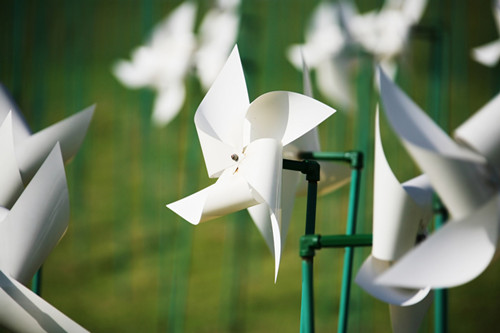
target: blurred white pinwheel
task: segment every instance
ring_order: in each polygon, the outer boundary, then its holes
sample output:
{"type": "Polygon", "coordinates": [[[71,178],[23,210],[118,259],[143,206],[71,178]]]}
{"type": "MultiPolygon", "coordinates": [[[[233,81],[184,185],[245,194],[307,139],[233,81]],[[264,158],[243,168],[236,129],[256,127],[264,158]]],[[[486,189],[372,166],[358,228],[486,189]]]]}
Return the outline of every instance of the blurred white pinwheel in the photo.
{"type": "Polygon", "coordinates": [[[167,205],[172,210],[192,224],[203,222],[243,209],[248,208],[256,225],[262,234],[275,258],[275,278],[276,280],[281,254],[281,217],[293,208],[281,205],[282,181],[282,155],[283,147],[309,131],[336,111],[309,97],[295,93],[283,91],[270,92],[259,97],[250,104],[243,71],[237,48],[235,46],[222,70],[195,113],[195,122],[208,173],[211,178],[219,177],[216,183],[188,197],[167,205]]]}
{"type": "Polygon", "coordinates": [[[236,42],[240,18],[238,11],[240,0],[218,0],[216,7],[209,10],[203,18],[198,31],[199,36],[198,47],[194,55],[194,59],[197,75],[204,90],[207,91],[215,80],[226,60],[236,42]]]}
{"type": "Polygon", "coordinates": [[[418,289],[409,289],[377,284],[376,279],[390,267],[396,261],[415,246],[418,234],[425,234],[426,226],[432,216],[432,191],[427,177],[422,175],[401,184],[394,175],[385,157],[380,133],[379,114],[377,110],[376,120],[375,139],[373,225],[373,241],[372,252],[362,265],[356,277],[356,283],[373,296],[389,304],[391,308],[391,319],[394,332],[417,332],[430,301],[422,302],[425,298],[429,298],[430,287],[418,289]],[[399,319],[402,311],[407,312],[404,320],[399,319]],[[398,309],[398,307],[405,307],[405,309],[398,309]],[[414,305],[420,302],[423,304],[414,305]]]}
{"type": "Polygon", "coordinates": [[[155,124],[160,126],[165,125],[178,113],[184,104],[185,94],[184,80],[191,65],[192,54],[196,46],[196,40],[193,32],[197,7],[192,1],[185,1],[180,5],[162,22],[155,27],[150,39],[146,44],[135,49],[132,54],[131,61],[118,61],[113,68],[114,75],[125,85],[130,88],[137,88],[149,86],[158,93],[154,103],[152,119],[155,124]]]}
{"type": "Polygon", "coordinates": [[[73,115],[34,134],[32,134],[22,115],[5,88],[0,86],[0,121],[3,121],[7,114],[12,110],[12,121],[15,152],[16,158],[24,185],[28,184],[31,179],[55,144],[59,141],[63,159],[65,163],[71,160],[77,152],[85,136],[94,112],[95,104],[73,115]]]}
{"type": "Polygon", "coordinates": [[[394,77],[396,72],[395,56],[401,53],[406,45],[411,27],[417,23],[421,18],[424,12],[428,0],[386,0],[382,8],[377,11],[372,11],[361,14],[355,14],[351,19],[347,20],[349,32],[354,40],[358,43],[369,53],[371,53],[389,75],[390,77],[394,77]]]}
{"type": "MultiPolygon", "coordinates": [[[[349,71],[351,59],[344,53],[346,46],[348,37],[342,27],[340,21],[340,9],[339,5],[322,0],[314,11],[311,18],[305,34],[305,43],[292,45],[287,50],[287,55],[288,59],[294,66],[298,70],[302,69],[303,57],[307,63],[316,74],[316,83],[320,92],[332,102],[337,104],[342,108],[349,109],[352,105],[352,95],[350,91],[349,80],[349,71]]],[[[344,12],[349,12],[346,8],[344,12]]]]}
{"type": "Polygon", "coordinates": [[[12,113],[8,113],[0,127],[0,153],[2,157],[2,163],[0,167],[0,305],[0,326],[16,332],[47,332],[62,331],[87,332],[85,330],[24,286],[21,284],[27,284],[66,231],[69,219],[69,200],[62,156],[59,143],[55,143],[25,189],[17,164],[14,142],[12,113]]]}
{"type": "MultiPolygon", "coordinates": [[[[491,67],[495,66],[500,58],[500,38],[484,45],[473,48],[471,52],[472,57],[478,62],[486,66],[491,67]]],[[[500,36],[500,1],[498,0],[493,3],[493,14],[497,30],[500,36]]]]}
{"type": "Polygon", "coordinates": [[[500,96],[496,97],[456,130],[455,134],[458,144],[445,134],[431,119],[379,70],[381,96],[385,111],[391,125],[412,157],[429,178],[432,185],[451,214],[452,218],[446,225],[433,233],[416,247],[400,259],[378,279],[377,283],[408,288],[445,288],[463,284],[477,277],[489,264],[496,250],[500,215],[498,171],[500,166],[500,132],[497,127],[500,116],[500,96]]]}

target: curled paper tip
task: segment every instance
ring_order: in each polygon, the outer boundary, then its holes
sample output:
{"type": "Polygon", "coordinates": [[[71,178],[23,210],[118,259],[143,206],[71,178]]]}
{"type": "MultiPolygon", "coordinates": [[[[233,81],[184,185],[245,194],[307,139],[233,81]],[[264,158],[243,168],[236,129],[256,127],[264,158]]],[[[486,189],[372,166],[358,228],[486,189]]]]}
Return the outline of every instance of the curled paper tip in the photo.
{"type": "Polygon", "coordinates": [[[11,208],[15,201],[22,192],[24,186],[21,177],[15,155],[12,117],[12,112],[9,112],[0,126],[0,156],[2,156],[2,163],[0,163],[0,206],[11,208]]]}
{"type": "Polygon", "coordinates": [[[444,226],[432,234],[424,241],[398,261],[375,282],[382,284],[407,288],[419,288],[429,286],[433,288],[447,288],[457,286],[468,282],[475,278],[485,270],[494,255],[498,238],[498,218],[500,211],[500,196],[496,195],[479,209],[463,219],[449,222],[444,226]]]}
{"type": "Polygon", "coordinates": [[[386,261],[376,259],[372,254],[365,261],[362,265],[356,277],[355,282],[375,298],[387,303],[400,306],[411,306],[423,300],[427,296],[431,289],[430,287],[418,289],[399,288],[394,286],[377,284],[376,281],[378,277],[391,267],[390,263],[386,261]]]}

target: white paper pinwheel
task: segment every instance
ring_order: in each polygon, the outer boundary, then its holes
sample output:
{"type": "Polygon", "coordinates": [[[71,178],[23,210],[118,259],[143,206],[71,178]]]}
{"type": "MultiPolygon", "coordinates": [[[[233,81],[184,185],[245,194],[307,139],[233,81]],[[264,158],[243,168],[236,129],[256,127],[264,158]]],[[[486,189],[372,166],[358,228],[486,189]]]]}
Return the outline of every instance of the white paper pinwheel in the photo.
{"type": "Polygon", "coordinates": [[[195,37],[193,32],[196,14],[196,5],[190,1],[185,1],[174,10],[165,20],[155,27],[150,40],[143,46],[139,47],[133,51],[131,61],[118,61],[113,68],[113,73],[122,83],[130,88],[150,87],[155,90],[157,94],[153,109],[152,119],[154,123],[161,126],[167,124],[180,110],[184,104],[185,94],[184,80],[191,65],[191,58],[196,45],[195,37]]]}
{"type": "Polygon", "coordinates": [[[21,284],[27,284],[66,231],[69,219],[69,200],[62,156],[59,143],[55,144],[25,189],[17,165],[14,143],[12,114],[8,113],[0,127],[0,153],[2,157],[2,163],[0,167],[0,309],[0,326],[12,331],[27,332],[43,332],[64,331],[85,332],[84,329],[21,284]]]}
{"type": "Polygon", "coordinates": [[[406,45],[411,27],[417,23],[423,15],[428,0],[386,0],[382,8],[378,11],[371,11],[366,13],[354,15],[348,22],[348,29],[353,39],[363,47],[367,52],[372,54],[388,74],[393,78],[396,72],[395,56],[401,53],[406,45]]]}
{"type": "MultiPolygon", "coordinates": [[[[495,66],[500,58],[500,38],[484,45],[473,48],[471,52],[472,57],[478,62],[486,66],[491,67],[495,66]]],[[[497,30],[500,36],[500,1],[496,0],[493,5],[493,14],[497,30]]]]}
{"type": "Polygon", "coordinates": [[[316,83],[321,94],[341,107],[347,109],[352,106],[352,95],[349,84],[349,72],[351,59],[344,53],[348,37],[342,28],[339,19],[339,5],[323,1],[322,0],[314,11],[305,34],[305,43],[292,45],[287,49],[287,57],[297,70],[302,70],[302,57],[316,74],[316,83]]]}
{"type": "Polygon", "coordinates": [[[270,92],[259,97],[250,104],[242,66],[236,46],[222,70],[195,113],[195,123],[208,173],[211,178],[219,177],[216,183],[188,197],[167,205],[172,210],[191,223],[196,224],[216,218],[248,207],[256,225],[262,234],[275,258],[275,279],[277,275],[281,253],[281,216],[292,207],[281,207],[282,181],[282,147],[309,131],[336,111],[309,97],[295,93],[283,91],[270,92]]]}
{"type": "Polygon", "coordinates": [[[12,109],[12,121],[15,151],[17,161],[21,176],[24,184],[28,184],[31,179],[55,144],[59,142],[63,158],[65,163],[71,160],[78,150],[85,136],[94,112],[95,105],[89,107],[73,115],[32,135],[28,126],[24,121],[22,116],[5,89],[0,91],[0,105],[0,120],[1,122],[12,109]]]}
{"type": "Polygon", "coordinates": [[[499,167],[500,133],[497,126],[500,115],[500,97],[498,96],[458,129],[455,136],[464,144],[458,144],[449,137],[414,103],[380,71],[381,96],[385,111],[391,125],[409,153],[428,177],[433,187],[451,214],[452,220],[435,232],[400,259],[377,280],[378,283],[409,288],[423,288],[429,286],[433,288],[452,287],[468,282],[478,276],[489,264],[495,252],[498,237],[499,217],[498,171],[499,167]]]}
{"type": "Polygon", "coordinates": [[[422,175],[401,184],[394,175],[385,157],[380,134],[379,119],[379,114],[377,111],[375,134],[375,147],[373,221],[373,241],[372,252],[362,265],[356,277],[356,283],[373,296],[391,305],[391,318],[394,332],[408,332],[417,331],[425,311],[421,311],[422,306],[426,310],[430,303],[426,301],[421,305],[415,305],[428,297],[431,288],[413,289],[401,288],[377,284],[376,280],[383,273],[396,261],[415,246],[418,234],[425,234],[426,226],[432,216],[432,191],[427,177],[422,175]],[[400,320],[402,310],[406,312],[404,317],[412,320],[400,320]],[[397,309],[397,307],[406,307],[406,309],[397,309]]]}
{"type": "Polygon", "coordinates": [[[216,7],[209,10],[203,18],[198,31],[198,47],[195,53],[194,59],[197,75],[204,90],[207,91],[215,80],[226,60],[236,42],[238,32],[240,17],[238,10],[240,0],[218,0],[216,7]]]}

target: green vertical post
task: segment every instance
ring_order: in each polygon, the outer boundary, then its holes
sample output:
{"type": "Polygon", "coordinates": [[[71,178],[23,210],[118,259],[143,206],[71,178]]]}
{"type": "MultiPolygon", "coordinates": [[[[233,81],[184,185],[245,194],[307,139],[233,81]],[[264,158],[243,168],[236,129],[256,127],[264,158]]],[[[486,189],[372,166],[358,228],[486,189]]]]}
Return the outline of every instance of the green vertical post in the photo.
{"type": "MultiPolygon", "coordinates": [[[[443,288],[435,289],[434,296],[434,329],[435,333],[444,333],[448,332],[448,322],[447,318],[448,308],[448,290],[443,288]]],[[[437,229],[443,226],[447,219],[448,215],[446,210],[442,204],[440,200],[435,200],[434,204],[435,216],[435,228],[437,229]]]]}
{"type": "MultiPolygon", "coordinates": [[[[343,271],[341,291],[340,304],[339,309],[338,332],[342,333],[347,331],[348,319],[348,312],[350,293],[354,248],[352,247],[346,247],[345,249],[343,271]]],[[[361,152],[354,152],[353,159],[351,162],[352,169],[351,174],[351,181],[349,199],[348,216],[346,232],[346,235],[354,235],[356,227],[357,213],[357,209],[359,197],[360,181],[360,170],[362,167],[362,160],[363,156],[361,152]]]]}
{"type": "Polygon", "coordinates": [[[42,266],[35,274],[32,280],[31,289],[33,292],[39,296],[41,295],[42,276],[42,266]]]}

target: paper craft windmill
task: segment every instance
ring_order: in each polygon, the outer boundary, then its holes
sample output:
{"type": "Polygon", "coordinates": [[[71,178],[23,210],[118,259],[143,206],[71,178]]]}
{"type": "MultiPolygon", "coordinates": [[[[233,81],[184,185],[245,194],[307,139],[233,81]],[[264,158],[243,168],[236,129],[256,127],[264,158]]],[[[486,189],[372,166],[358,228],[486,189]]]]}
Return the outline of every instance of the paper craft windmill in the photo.
{"type": "Polygon", "coordinates": [[[432,185],[451,214],[452,218],[446,225],[430,235],[427,239],[394,263],[376,282],[384,285],[408,288],[445,288],[463,284],[477,277],[489,264],[496,250],[499,224],[499,190],[498,173],[500,165],[500,131],[498,131],[498,119],[500,119],[500,96],[496,97],[462,125],[455,132],[456,142],[447,136],[429,117],[380,71],[380,86],[382,100],[387,118],[409,153],[429,178],[432,185]]]}
{"type": "Polygon", "coordinates": [[[410,28],[420,20],[424,12],[428,0],[386,0],[382,8],[378,11],[372,11],[361,14],[356,13],[351,17],[346,18],[348,30],[353,39],[367,52],[372,54],[388,74],[393,78],[396,72],[395,57],[402,52],[408,39],[410,28]]]}
{"type": "Polygon", "coordinates": [[[152,118],[154,123],[158,125],[165,125],[178,113],[184,103],[185,95],[185,88],[184,81],[191,64],[191,58],[196,46],[195,36],[193,32],[197,6],[189,0],[181,4],[162,22],[156,26],[149,41],[143,46],[138,47],[132,54],[131,61],[118,61],[113,68],[113,73],[123,84],[130,88],[150,87],[158,93],[154,104],[152,118]]]}
{"type": "Polygon", "coordinates": [[[242,67],[237,48],[235,47],[222,70],[195,113],[195,122],[208,173],[211,178],[218,178],[216,183],[192,195],[166,206],[194,225],[240,210],[248,208],[254,222],[262,234],[275,258],[275,279],[278,271],[282,247],[282,217],[289,217],[292,207],[282,206],[282,158],[283,147],[308,132],[336,111],[309,97],[292,92],[278,91],[266,93],[250,103],[242,67]]]}
{"type": "Polygon", "coordinates": [[[422,175],[401,184],[394,175],[386,159],[382,145],[379,123],[379,115],[377,111],[375,134],[375,149],[373,223],[373,240],[372,253],[365,261],[358,272],[356,279],[356,283],[373,296],[390,305],[393,332],[417,332],[424,315],[430,303],[430,287],[413,289],[401,288],[377,284],[376,280],[382,274],[396,261],[415,246],[417,242],[417,235],[422,235],[426,233],[426,226],[432,216],[432,189],[426,176],[422,175]],[[406,316],[403,321],[402,315],[406,316]]]}
{"type": "Polygon", "coordinates": [[[150,40],[143,46],[138,47],[132,54],[131,61],[118,61],[113,68],[113,73],[124,85],[130,88],[150,87],[155,90],[157,94],[153,109],[152,119],[154,124],[161,126],[168,124],[182,108],[185,98],[185,80],[190,70],[194,67],[203,89],[207,90],[212,84],[236,41],[239,23],[239,16],[238,12],[239,0],[218,0],[215,8],[210,9],[201,22],[198,39],[194,31],[197,7],[193,1],[186,1],[182,3],[159,24],[154,28],[150,40]]]}
{"type": "MultiPolygon", "coordinates": [[[[478,62],[486,66],[492,67],[495,66],[500,58],[500,38],[484,45],[473,48],[471,54],[473,58],[478,62]]],[[[496,0],[493,5],[493,14],[497,30],[500,35],[500,1],[496,0]]]]}
{"type": "Polygon", "coordinates": [[[346,53],[346,47],[348,43],[348,36],[341,26],[339,9],[339,5],[328,2],[321,1],[313,13],[305,35],[305,43],[292,45],[287,49],[287,57],[297,70],[302,70],[302,57],[315,72],[316,76],[316,83],[321,94],[334,103],[337,103],[340,107],[348,109],[352,106],[352,101],[349,84],[347,84],[351,59],[346,53]]]}
{"type": "Polygon", "coordinates": [[[93,112],[93,107],[32,135],[4,88],[0,86],[0,115],[2,122],[0,129],[0,150],[2,157],[0,172],[0,257],[0,325],[14,331],[28,332],[35,331],[86,331],[22,285],[28,283],[67,229],[69,217],[69,201],[63,162],[73,157],[83,140],[93,112]]]}

